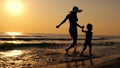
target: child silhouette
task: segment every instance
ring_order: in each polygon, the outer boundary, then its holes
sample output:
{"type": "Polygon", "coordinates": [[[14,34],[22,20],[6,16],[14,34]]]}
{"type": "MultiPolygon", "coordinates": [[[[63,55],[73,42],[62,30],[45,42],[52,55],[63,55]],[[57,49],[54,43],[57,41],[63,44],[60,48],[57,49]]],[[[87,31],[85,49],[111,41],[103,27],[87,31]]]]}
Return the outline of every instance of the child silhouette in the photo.
{"type": "Polygon", "coordinates": [[[82,56],[87,47],[88,44],[89,48],[89,55],[92,55],[91,50],[92,52],[92,43],[91,42],[93,33],[92,30],[92,24],[87,24],[87,30],[85,31],[83,26],[82,31],[83,32],[86,34],[86,37],[83,50],[82,49],[81,56],[82,56]]]}

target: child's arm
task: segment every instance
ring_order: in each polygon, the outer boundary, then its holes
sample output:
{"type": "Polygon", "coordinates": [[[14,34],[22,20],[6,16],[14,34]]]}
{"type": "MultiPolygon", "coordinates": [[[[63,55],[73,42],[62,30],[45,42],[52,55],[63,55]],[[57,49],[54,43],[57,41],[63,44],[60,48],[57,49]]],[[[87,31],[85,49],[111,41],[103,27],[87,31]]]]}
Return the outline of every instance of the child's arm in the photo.
{"type": "Polygon", "coordinates": [[[84,25],[82,28],[82,32],[86,32],[84,29],[84,25]]]}

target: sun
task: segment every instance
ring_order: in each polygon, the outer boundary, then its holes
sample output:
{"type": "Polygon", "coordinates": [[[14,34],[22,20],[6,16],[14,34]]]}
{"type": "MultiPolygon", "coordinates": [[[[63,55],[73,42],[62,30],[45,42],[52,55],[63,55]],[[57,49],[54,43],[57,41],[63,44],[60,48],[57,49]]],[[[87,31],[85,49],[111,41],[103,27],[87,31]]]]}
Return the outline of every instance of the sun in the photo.
{"type": "Polygon", "coordinates": [[[6,7],[7,11],[14,14],[18,14],[18,13],[22,12],[23,8],[24,8],[23,3],[19,0],[8,0],[10,1],[6,2],[6,7]]]}

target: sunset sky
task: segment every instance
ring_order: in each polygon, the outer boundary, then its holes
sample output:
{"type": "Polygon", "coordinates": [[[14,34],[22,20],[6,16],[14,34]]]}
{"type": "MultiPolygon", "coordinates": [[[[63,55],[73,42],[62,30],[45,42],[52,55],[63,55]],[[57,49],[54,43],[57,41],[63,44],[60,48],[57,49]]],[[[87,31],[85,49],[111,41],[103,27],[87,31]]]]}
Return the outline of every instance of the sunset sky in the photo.
{"type": "MultiPolygon", "coordinates": [[[[86,27],[87,23],[89,23],[93,24],[93,31],[95,35],[120,35],[120,0],[0,0],[0,32],[15,32],[32,33],[48,33],[57,34],[68,34],[69,22],[69,20],[58,29],[56,29],[56,25],[58,25],[72,9],[73,6],[77,6],[81,9],[83,9],[83,12],[78,14],[78,19],[79,19],[78,23],[81,25],[85,25],[86,27]]],[[[80,28],[78,28],[79,32],[79,34],[83,34],[80,28]]]]}

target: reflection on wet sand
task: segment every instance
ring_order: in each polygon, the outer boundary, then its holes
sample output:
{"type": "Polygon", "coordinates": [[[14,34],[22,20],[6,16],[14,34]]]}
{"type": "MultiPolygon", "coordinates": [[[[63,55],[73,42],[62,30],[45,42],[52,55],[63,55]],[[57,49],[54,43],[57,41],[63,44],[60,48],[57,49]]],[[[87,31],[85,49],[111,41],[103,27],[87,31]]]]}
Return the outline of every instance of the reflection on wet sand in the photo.
{"type": "Polygon", "coordinates": [[[93,63],[92,58],[87,59],[89,60],[81,59],[81,61],[75,62],[66,63],[66,68],[73,68],[71,67],[77,68],[87,66],[93,66],[93,63]]]}
{"type": "Polygon", "coordinates": [[[86,65],[93,66],[93,63],[92,58],[87,59],[89,60],[83,60],[82,62],[82,66],[88,66],[86,65]]]}
{"type": "Polygon", "coordinates": [[[0,52],[1,55],[2,53],[2,56],[7,57],[12,57],[20,55],[22,55],[23,52],[20,50],[13,50],[5,52],[0,52]]]}

